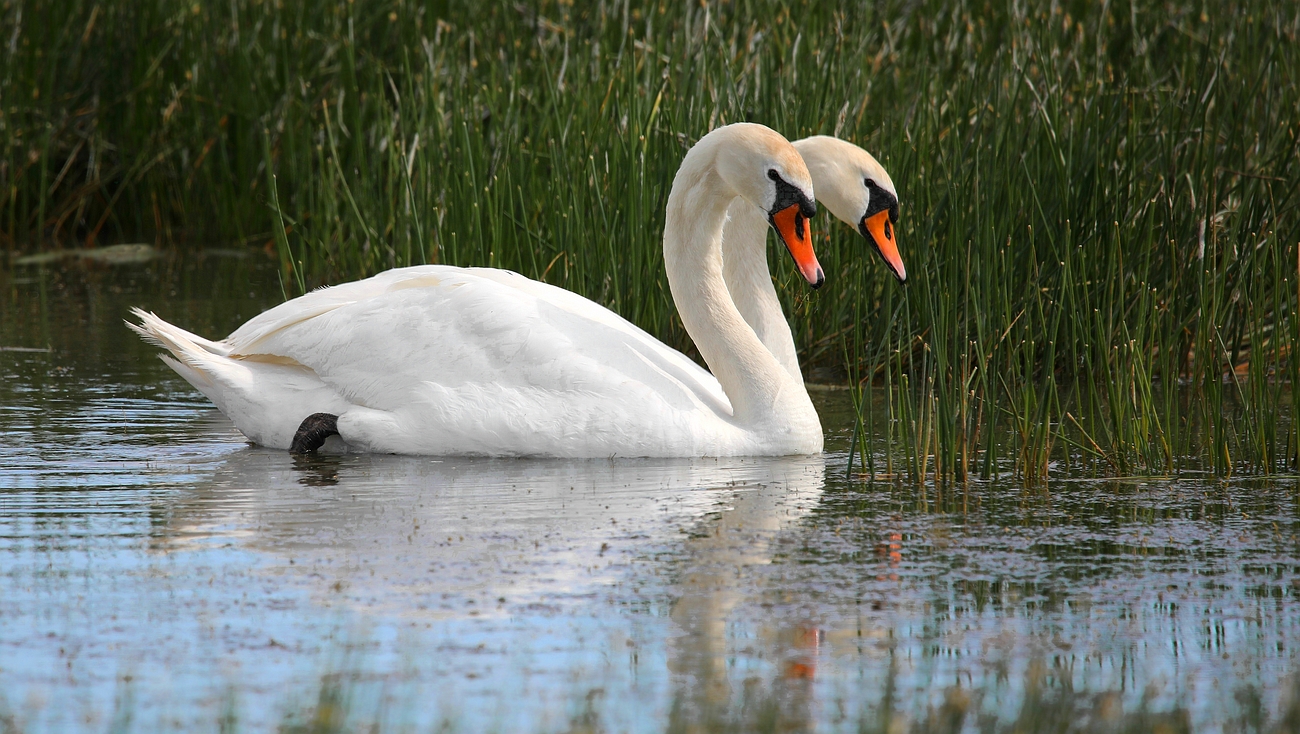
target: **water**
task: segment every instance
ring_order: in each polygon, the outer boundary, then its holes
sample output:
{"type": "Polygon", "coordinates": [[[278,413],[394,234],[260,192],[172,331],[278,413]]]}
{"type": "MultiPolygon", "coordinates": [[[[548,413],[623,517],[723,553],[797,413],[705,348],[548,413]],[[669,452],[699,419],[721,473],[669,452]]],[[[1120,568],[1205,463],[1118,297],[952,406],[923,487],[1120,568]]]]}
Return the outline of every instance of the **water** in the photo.
{"type": "Polygon", "coordinates": [[[279,276],[260,261],[217,251],[209,257],[114,267],[74,262],[0,275],[0,731],[264,731],[286,726],[472,731],[982,731],[1074,726],[1076,730],[1289,731],[1300,628],[1300,498],[1294,478],[1225,482],[1201,478],[1107,481],[1061,479],[1028,491],[1012,480],[923,489],[846,478],[849,407],[844,392],[815,393],[829,436],[825,457],[765,460],[507,461],[344,455],[303,460],[249,446],[228,422],[120,324],[129,305],[142,305],[201,334],[220,335],[280,299],[279,276]]]}

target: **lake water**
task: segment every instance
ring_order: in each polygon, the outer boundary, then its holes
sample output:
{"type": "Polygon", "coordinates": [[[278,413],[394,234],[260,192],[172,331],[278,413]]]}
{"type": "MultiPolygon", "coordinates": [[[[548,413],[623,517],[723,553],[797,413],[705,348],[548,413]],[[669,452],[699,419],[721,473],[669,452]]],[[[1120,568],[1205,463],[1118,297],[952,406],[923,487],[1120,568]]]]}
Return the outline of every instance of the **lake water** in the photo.
{"type": "Polygon", "coordinates": [[[130,305],[141,305],[197,333],[218,337],[281,298],[277,273],[258,258],[214,250],[208,257],[117,266],[77,262],[0,273],[0,731],[263,731],[302,725],[304,730],[450,731],[1033,731],[1049,726],[1078,731],[1289,731],[1300,726],[1296,665],[1300,641],[1300,497],[1294,477],[1223,482],[1207,477],[1114,481],[1062,478],[1030,490],[1009,479],[954,488],[916,487],[846,477],[850,409],[846,392],[815,392],[828,436],[826,456],[816,458],[604,461],[473,460],[351,455],[298,459],[255,447],[121,324],[130,305]]]}

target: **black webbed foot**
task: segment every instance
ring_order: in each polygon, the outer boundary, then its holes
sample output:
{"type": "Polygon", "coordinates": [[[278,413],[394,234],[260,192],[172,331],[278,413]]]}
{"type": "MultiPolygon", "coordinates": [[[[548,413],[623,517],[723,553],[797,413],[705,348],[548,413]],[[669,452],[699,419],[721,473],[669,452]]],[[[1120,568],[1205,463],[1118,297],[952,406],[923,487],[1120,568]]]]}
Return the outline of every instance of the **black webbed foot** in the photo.
{"type": "Polygon", "coordinates": [[[315,413],[304,419],[295,433],[289,452],[293,454],[305,454],[314,452],[322,446],[327,438],[332,435],[338,435],[337,420],[338,416],[326,413],[315,413]]]}

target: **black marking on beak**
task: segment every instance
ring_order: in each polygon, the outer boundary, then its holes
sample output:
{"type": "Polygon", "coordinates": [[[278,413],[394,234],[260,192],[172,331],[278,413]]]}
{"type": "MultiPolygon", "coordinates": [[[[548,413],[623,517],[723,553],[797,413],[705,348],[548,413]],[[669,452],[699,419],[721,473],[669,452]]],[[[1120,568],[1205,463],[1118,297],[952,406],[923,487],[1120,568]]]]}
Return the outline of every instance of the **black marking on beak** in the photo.
{"type": "MultiPolygon", "coordinates": [[[[775,169],[770,169],[767,176],[774,182],[776,189],[776,197],[773,205],[769,212],[769,218],[792,205],[798,204],[803,218],[810,219],[816,215],[816,205],[799,188],[785,181],[775,169]]],[[[797,233],[802,237],[802,221],[796,220],[797,233]]]]}
{"type": "Polygon", "coordinates": [[[896,223],[899,218],[899,206],[897,198],[892,194],[881,187],[873,180],[868,178],[863,181],[869,193],[869,201],[868,208],[861,218],[864,220],[883,210],[889,209],[889,219],[891,223],[896,223]]]}

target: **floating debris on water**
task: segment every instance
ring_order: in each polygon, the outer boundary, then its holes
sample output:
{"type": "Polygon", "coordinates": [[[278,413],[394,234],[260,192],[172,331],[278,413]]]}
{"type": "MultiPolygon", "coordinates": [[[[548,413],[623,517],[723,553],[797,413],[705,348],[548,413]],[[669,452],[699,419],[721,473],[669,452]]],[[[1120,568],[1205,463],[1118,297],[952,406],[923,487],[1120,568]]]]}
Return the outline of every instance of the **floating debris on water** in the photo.
{"type": "Polygon", "coordinates": [[[144,263],[159,257],[161,253],[156,247],[142,243],[129,243],[97,248],[84,248],[49,251],[14,258],[13,265],[20,266],[43,265],[69,258],[74,258],[112,265],[128,265],[144,263]]]}

